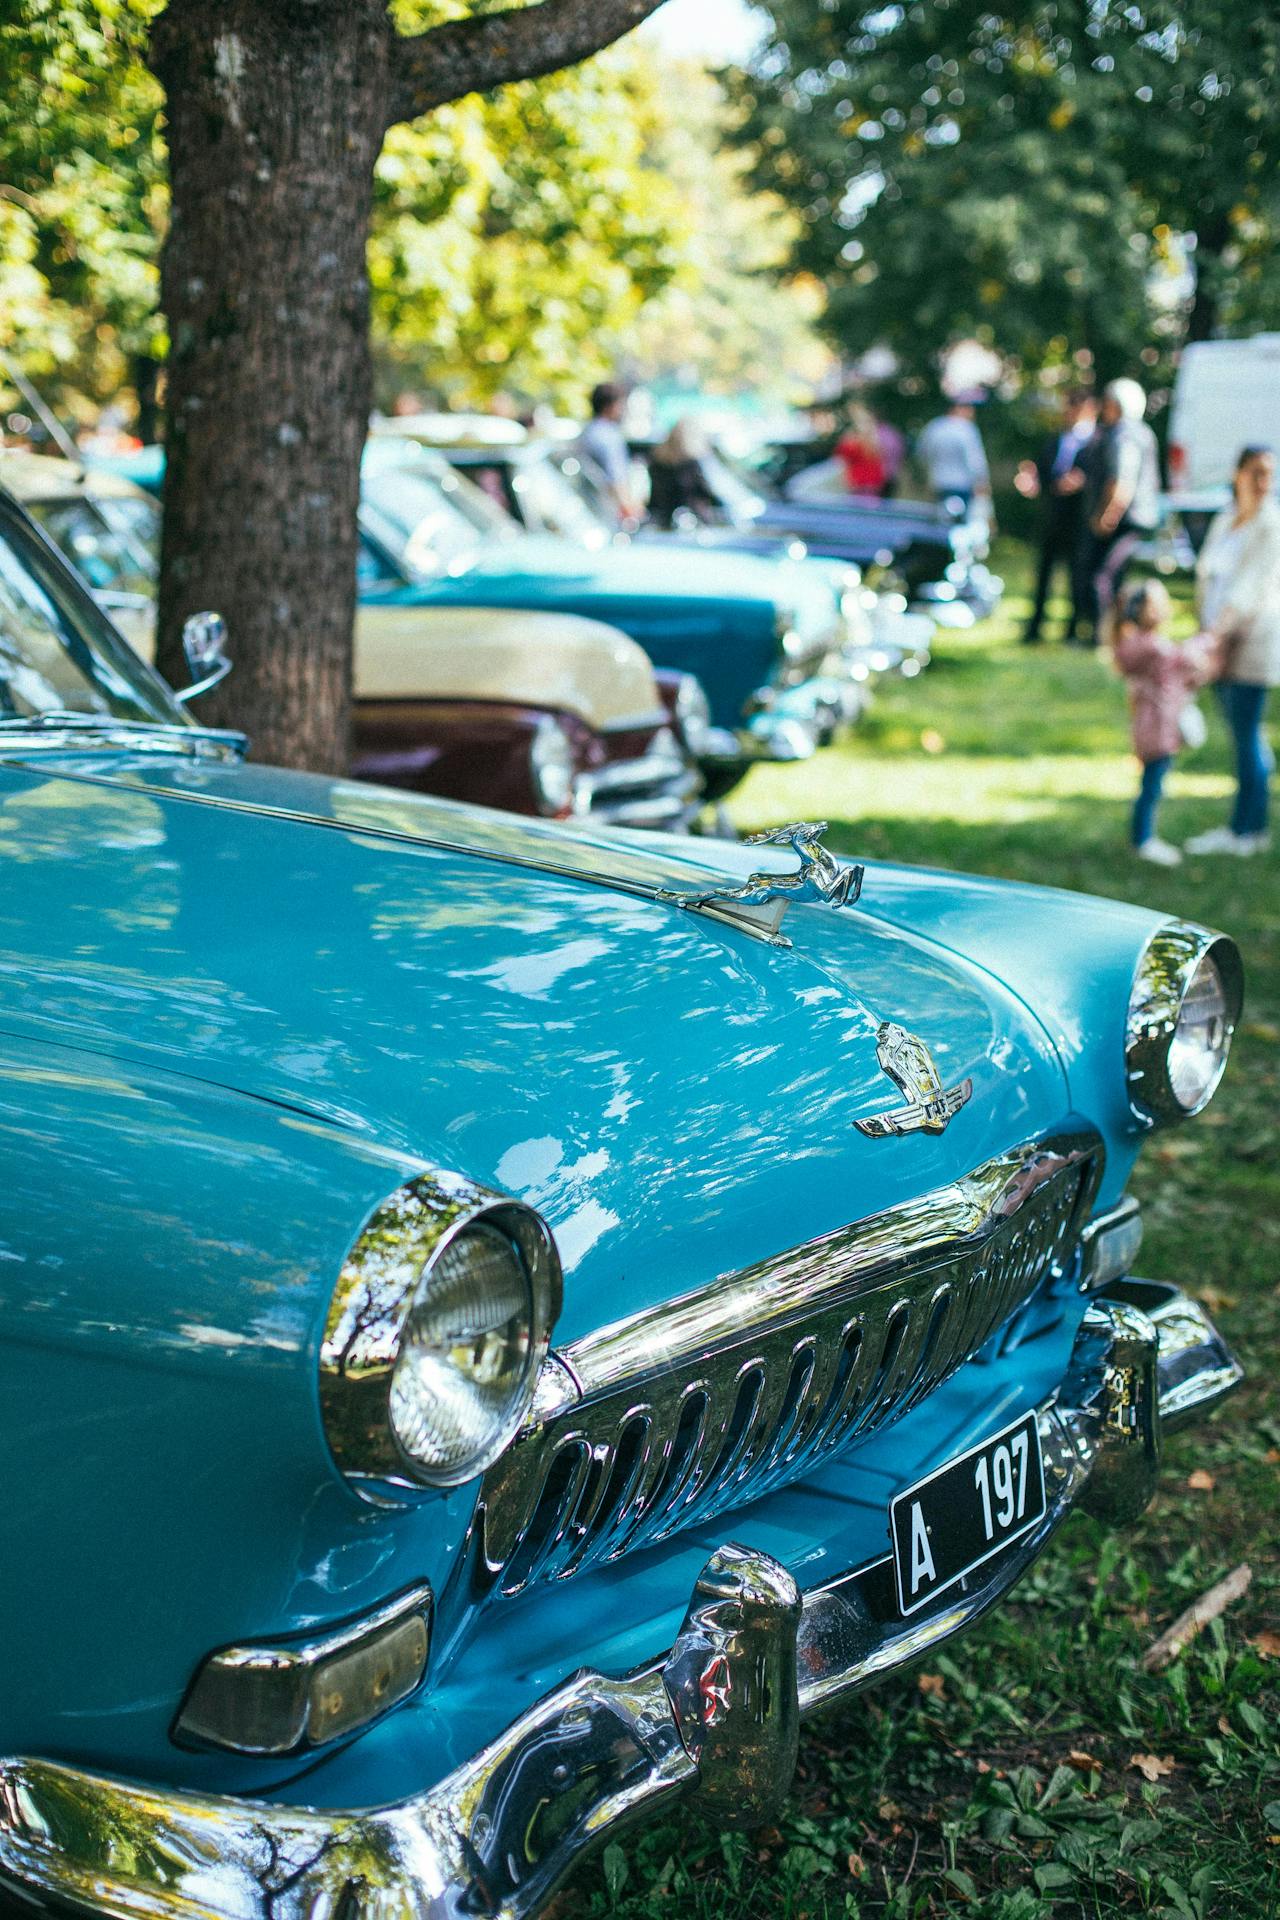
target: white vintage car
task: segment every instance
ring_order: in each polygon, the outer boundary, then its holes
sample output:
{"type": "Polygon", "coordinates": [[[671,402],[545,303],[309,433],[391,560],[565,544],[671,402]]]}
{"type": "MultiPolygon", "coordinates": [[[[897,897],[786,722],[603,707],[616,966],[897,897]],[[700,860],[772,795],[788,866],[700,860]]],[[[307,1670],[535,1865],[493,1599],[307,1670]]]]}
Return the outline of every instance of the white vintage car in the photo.
{"type": "MultiPolygon", "coordinates": [[[[356,697],[352,772],[426,793],[554,818],[588,817],[614,825],[677,830],[690,824],[701,804],[701,782],[693,755],[704,750],[706,706],[696,679],[679,673],[657,676],[641,646],[613,626],[575,615],[512,610],[387,605],[358,608],[354,672],[356,697]]],[[[78,571],[140,655],[154,658],[154,599],[161,508],[154,496],[126,478],[66,461],[8,450],[0,455],[0,484],[21,503],[78,571]]]]}

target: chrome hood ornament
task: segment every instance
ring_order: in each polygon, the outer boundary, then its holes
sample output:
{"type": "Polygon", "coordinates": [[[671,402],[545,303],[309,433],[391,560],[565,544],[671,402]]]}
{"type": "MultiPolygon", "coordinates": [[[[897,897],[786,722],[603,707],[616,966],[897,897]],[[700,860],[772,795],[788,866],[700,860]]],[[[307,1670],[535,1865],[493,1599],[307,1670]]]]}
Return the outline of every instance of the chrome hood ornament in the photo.
{"type": "Polygon", "coordinates": [[[885,1137],[919,1131],[934,1134],[943,1133],[956,1113],[972,1098],[973,1082],[969,1077],[945,1090],[936,1065],[924,1041],[895,1022],[881,1023],[877,1035],[877,1056],[881,1070],[895,1083],[907,1099],[908,1105],[854,1122],[859,1130],[870,1137],[885,1137]]]}
{"type": "Polygon", "coordinates": [[[861,864],[843,865],[819,843],[829,823],[794,823],[750,836],[744,844],[790,846],[801,862],[795,872],[755,872],[738,887],[696,894],[665,891],[659,896],[680,907],[701,911],[739,924],[747,920],[776,946],[791,946],[791,942],[779,931],[783,917],[793,902],[812,902],[838,908],[858,901],[865,871],[861,864]]]}

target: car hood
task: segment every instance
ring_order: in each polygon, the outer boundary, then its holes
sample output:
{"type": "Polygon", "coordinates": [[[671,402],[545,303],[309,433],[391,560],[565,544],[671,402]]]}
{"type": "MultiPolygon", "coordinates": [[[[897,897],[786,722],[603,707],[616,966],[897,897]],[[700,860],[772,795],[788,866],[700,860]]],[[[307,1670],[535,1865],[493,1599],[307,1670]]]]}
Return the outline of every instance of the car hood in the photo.
{"type": "MultiPolygon", "coordinates": [[[[560,1242],[568,1279],[562,1332],[570,1336],[948,1181],[1067,1116],[1066,1079],[1044,1029],[987,972],[878,916],[874,868],[858,908],[792,907],[784,949],[649,895],[655,886],[695,890],[761,862],[754,851],[558,830],[342,782],[245,766],[88,756],[0,768],[0,844],[13,877],[0,902],[0,1022],[7,1028],[179,1073],[298,1109],[302,1125],[333,1125],[520,1195],[544,1211],[560,1242]],[[972,1076],[975,1093],[944,1134],[868,1139],[853,1123],[902,1103],[877,1061],[878,1026],[898,1020],[925,1039],[948,1086],[972,1076]]],[[[790,867],[792,855],[768,852],[762,864],[790,867]]]]}
{"type": "Polygon", "coordinates": [[[708,600],[719,603],[749,601],[790,609],[798,597],[824,596],[829,608],[834,598],[829,579],[803,561],[777,560],[673,546],[664,550],[661,566],[655,566],[653,551],[640,544],[592,551],[569,542],[544,536],[529,536],[511,544],[481,549],[462,579],[520,579],[560,583],[572,590],[646,600],[657,599],[708,600]]]}
{"type": "Polygon", "coordinates": [[[479,700],[573,713],[601,731],[660,723],[665,714],[650,662],[639,644],[615,628],[573,614],[392,604],[362,606],[357,611],[354,670],[357,700],[479,700]]]}

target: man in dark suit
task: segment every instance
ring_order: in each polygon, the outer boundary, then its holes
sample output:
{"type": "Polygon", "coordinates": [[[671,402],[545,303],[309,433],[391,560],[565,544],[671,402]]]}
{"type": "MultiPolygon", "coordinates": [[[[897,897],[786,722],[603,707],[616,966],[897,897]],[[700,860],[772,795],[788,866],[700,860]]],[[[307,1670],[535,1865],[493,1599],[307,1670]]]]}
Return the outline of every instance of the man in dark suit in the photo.
{"type": "Polygon", "coordinates": [[[1060,565],[1068,570],[1072,614],[1064,640],[1075,641],[1088,618],[1089,592],[1082,555],[1084,545],[1083,498],[1087,452],[1095,431],[1096,407],[1092,394],[1075,387],[1064,396],[1061,425],[1047,437],[1034,461],[1022,462],[1014,482],[1025,497],[1042,500],[1043,508],[1039,563],[1033,612],[1023,637],[1027,645],[1041,642],[1045,611],[1055,572],[1060,565]]]}

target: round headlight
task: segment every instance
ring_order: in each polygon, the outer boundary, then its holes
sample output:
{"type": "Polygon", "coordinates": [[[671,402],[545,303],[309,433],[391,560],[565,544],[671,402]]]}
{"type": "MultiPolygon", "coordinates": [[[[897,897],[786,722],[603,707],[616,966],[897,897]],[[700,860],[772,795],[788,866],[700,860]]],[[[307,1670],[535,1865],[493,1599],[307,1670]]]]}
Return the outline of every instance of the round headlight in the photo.
{"type": "Polygon", "coordinates": [[[538,806],[546,814],[560,814],[570,809],[577,769],[573,742],[564,726],[553,716],[547,715],[539,720],[530,745],[530,771],[538,806]]]}
{"type": "Polygon", "coordinates": [[[528,1413],[560,1300],[560,1267],[548,1228],[533,1211],[460,1179],[418,1180],[394,1193],[378,1210],[351,1250],[332,1299],[321,1350],[320,1387],[326,1433],[337,1464],[358,1491],[374,1500],[397,1500],[418,1486],[456,1486],[486,1469],[508,1445],[528,1413]]]}
{"type": "Polygon", "coordinates": [[[1130,1100],[1138,1117],[1148,1124],[1163,1124],[1189,1117],[1204,1109],[1222,1079],[1243,1000],[1243,969],[1238,949],[1230,939],[1184,923],[1171,923],[1153,936],[1140,961],[1130,999],[1126,1036],[1126,1064],[1130,1100]]]}

